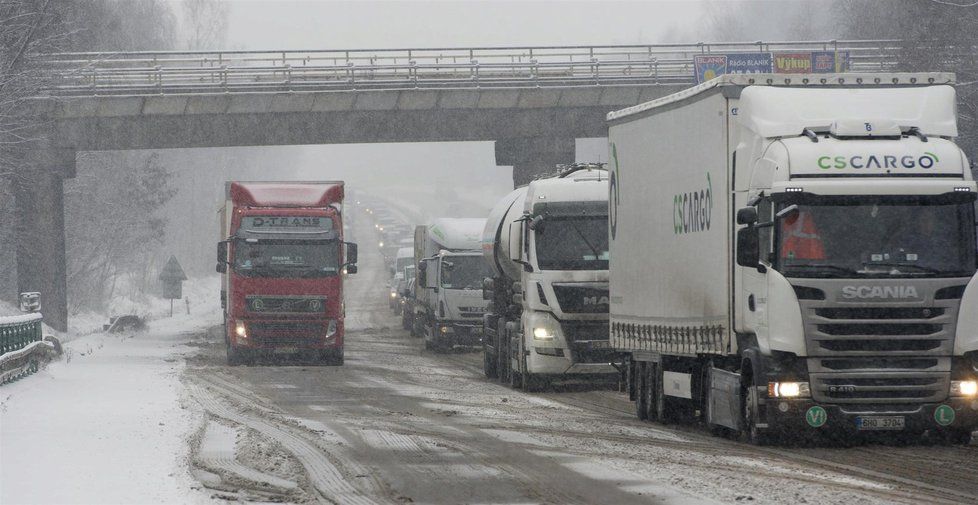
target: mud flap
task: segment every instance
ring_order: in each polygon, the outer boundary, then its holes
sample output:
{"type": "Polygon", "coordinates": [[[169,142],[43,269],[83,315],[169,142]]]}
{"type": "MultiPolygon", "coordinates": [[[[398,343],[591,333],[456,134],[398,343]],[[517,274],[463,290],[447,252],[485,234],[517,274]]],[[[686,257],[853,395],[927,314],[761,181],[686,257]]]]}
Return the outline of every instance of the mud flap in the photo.
{"type": "Polygon", "coordinates": [[[710,391],[708,397],[709,405],[707,409],[708,423],[723,426],[735,430],[740,430],[740,422],[742,418],[740,392],[740,374],[716,368],[710,368],[710,374],[711,380],[709,385],[710,391]]]}

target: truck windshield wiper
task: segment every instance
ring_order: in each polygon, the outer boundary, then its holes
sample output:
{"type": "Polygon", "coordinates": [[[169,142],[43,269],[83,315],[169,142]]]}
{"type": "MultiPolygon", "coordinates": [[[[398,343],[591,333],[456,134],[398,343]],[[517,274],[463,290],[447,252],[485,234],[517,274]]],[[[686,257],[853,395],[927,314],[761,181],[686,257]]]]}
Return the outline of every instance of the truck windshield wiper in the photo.
{"type": "Polygon", "coordinates": [[[831,271],[848,275],[858,275],[857,271],[851,268],[828,264],[803,264],[799,265],[792,265],[784,268],[787,270],[801,270],[824,271],[831,271]]]}
{"type": "Polygon", "coordinates": [[[577,225],[572,225],[573,229],[584,242],[590,250],[594,253],[595,257],[601,257],[597,249],[587,238],[581,231],[577,225]]]}
{"type": "Polygon", "coordinates": [[[891,267],[899,270],[905,268],[915,269],[919,272],[923,272],[937,274],[945,273],[945,271],[931,267],[921,265],[892,262],[874,262],[864,265],[864,267],[876,266],[891,267]]]}

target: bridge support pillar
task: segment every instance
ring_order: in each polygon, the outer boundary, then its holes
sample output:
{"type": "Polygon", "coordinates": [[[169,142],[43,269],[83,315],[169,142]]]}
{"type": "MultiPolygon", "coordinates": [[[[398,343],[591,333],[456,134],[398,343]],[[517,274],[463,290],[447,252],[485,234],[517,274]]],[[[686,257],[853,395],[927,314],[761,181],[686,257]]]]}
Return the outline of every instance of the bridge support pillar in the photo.
{"type": "Polygon", "coordinates": [[[17,244],[16,248],[18,287],[19,292],[35,291],[41,293],[42,312],[46,324],[59,331],[67,331],[67,283],[63,180],[67,177],[73,177],[75,170],[75,151],[68,149],[42,149],[28,151],[23,159],[23,170],[15,176],[13,183],[17,214],[17,244]]]}
{"type": "Polygon", "coordinates": [[[575,162],[575,139],[571,137],[531,137],[515,139],[498,140],[495,144],[496,165],[509,165],[513,166],[514,187],[525,185],[538,175],[553,172],[557,164],[567,164],[575,162]]]}

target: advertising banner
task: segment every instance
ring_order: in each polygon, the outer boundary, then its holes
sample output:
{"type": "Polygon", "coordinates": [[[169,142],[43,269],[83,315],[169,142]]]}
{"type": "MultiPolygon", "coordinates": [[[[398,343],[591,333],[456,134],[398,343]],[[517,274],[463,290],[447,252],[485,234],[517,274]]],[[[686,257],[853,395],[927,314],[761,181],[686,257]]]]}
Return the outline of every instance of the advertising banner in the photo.
{"type": "Polygon", "coordinates": [[[812,73],[812,62],[813,58],[811,52],[788,52],[784,53],[773,53],[773,67],[775,73],[799,74],[804,73],[812,73]]]}
{"type": "Polygon", "coordinates": [[[694,66],[696,82],[698,84],[712,79],[720,75],[727,73],[727,55],[696,55],[694,58],[694,66]]]}
{"type": "Polygon", "coordinates": [[[772,55],[768,52],[759,52],[757,53],[736,53],[727,55],[727,73],[735,74],[768,73],[772,73],[772,55]]]}

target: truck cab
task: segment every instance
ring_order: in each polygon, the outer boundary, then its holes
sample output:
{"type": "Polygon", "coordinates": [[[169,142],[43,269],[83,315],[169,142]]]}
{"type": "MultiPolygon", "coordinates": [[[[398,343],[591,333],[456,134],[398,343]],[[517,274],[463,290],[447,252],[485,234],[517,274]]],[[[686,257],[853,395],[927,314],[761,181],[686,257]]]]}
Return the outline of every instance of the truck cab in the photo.
{"type": "Polygon", "coordinates": [[[481,345],[482,331],[482,317],[486,310],[487,303],[482,296],[482,281],[490,272],[479,251],[451,251],[443,250],[433,257],[423,261],[421,265],[422,275],[425,281],[424,288],[428,292],[429,308],[425,347],[431,349],[440,349],[457,345],[468,346],[481,345]]]}
{"type": "Polygon", "coordinates": [[[218,271],[224,274],[222,293],[228,363],[234,365],[261,355],[312,354],[325,361],[341,364],[343,357],[344,312],[342,288],[343,274],[356,272],[356,245],[343,242],[341,209],[343,183],[233,183],[228,184],[227,204],[221,209],[223,237],[218,244],[218,271]]]}
{"type": "Polygon", "coordinates": [[[486,260],[493,268],[494,277],[486,282],[486,297],[492,299],[492,309],[483,322],[488,336],[485,347],[485,372],[513,385],[530,389],[543,387],[552,379],[608,375],[618,373],[611,363],[618,359],[617,353],[610,348],[608,336],[608,172],[595,165],[582,164],[566,169],[558,176],[540,178],[508,195],[491,212],[483,238],[483,249],[486,260]]]}
{"type": "MultiPolygon", "coordinates": [[[[956,136],[954,88],[947,85],[902,88],[818,90],[764,87],[745,87],[738,106],[743,129],[735,158],[745,165],[734,182],[738,201],[738,289],[735,306],[739,332],[754,338],[747,344],[768,358],[756,371],[767,375],[760,383],[787,383],[799,395],[780,399],[791,403],[789,411],[823,409],[829,426],[898,430],[968,431],[978,423],[974,392],[978,366],[978,337],[975,216],[976,187],[966,155],[950,139],[956,136]]],[[[802,426],[804,418],[768,408],[761,413],[782,426],[790,420],[802,426]]]]}

